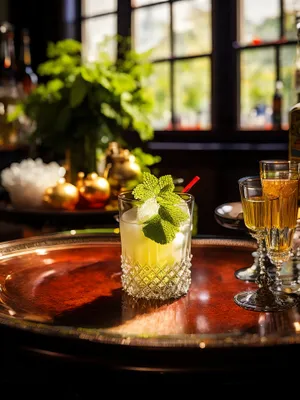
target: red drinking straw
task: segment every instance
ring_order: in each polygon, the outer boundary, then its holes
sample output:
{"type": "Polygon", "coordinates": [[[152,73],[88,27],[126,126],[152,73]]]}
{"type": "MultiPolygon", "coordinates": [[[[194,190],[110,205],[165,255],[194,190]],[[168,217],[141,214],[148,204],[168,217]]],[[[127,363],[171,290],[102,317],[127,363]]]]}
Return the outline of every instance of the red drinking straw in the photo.
{"type": "Polygon", "coordinates": [[[190,182],[191,183],[188,183],[182,191],[184,193],[189,191],[200,179],[200,177],[199,176],[195,176],[190,182]]]}

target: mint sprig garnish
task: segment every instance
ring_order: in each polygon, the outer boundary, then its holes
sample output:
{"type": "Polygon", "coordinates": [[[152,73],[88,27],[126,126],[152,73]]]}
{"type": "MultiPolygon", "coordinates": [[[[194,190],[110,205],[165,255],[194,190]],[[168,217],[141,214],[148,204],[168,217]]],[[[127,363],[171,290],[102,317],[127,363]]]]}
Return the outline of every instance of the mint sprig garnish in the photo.
{"type": "Polygon", "coordinates": [[[143,223],[143,232],[146,237],[160,244],[166,244],[171,242],[175,237],[180,228],[180,225],[189,219],[189,213],[185,212],[179,204],[182,202],[181,197],[174,192],[174,183],[171,175],[165,175],[159,178],[159,179],[146,171],[143,175],[143,180],[141,184],[137,185],[133,192],[133,197],[143,205],[148,199],[153,199],[159,204],[158,213],[143,223]]]}
{"type": "Polygon", "coordinates": [[[165,244],[169,243],[173,241],[179,229],[175,227],[169,222],[164,220],[158,215],[157,215],[147,223],[145,225],[143,228],[143,232],[146,237],[160,244],[165,244]]]}
{"type": "Polygon", "coordinates": [[[161,205],[158,212],[160,217],[164,220],[172,224],[173,226],[178,227],[184,222],[187,220],[188,216],[189,215],[180,208],[174,205],[161,205]]]}
{"type": "Polygon", "coordinates": [[[153,175],[149,173],[144,173],[143,176],[143,183],[136,186],[136,187],[133,191],[134,198],[142,201],[145,201],[156,196],[160,191],[159,181],[158,178],[153,175]]]}
{"type": "Polygon", "coordinates": [[[176,193],[170,192],[166,192],[162,189],[158,196],[157,197],[157,202],[161,205],[173,205],[178,204],[181,202],[181,198],[176,193]]]}

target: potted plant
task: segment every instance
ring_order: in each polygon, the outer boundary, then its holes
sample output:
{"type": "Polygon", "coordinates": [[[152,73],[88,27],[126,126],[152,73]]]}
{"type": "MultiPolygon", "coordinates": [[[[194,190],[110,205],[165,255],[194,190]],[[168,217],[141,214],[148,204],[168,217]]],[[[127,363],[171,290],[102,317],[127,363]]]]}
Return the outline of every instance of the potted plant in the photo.
{"type": "MultiPolygon", "coordinates": [[[[132,50],[124,50],[122,59],[115,62],[109,57],[103,45],[97,61],[90,63],[83,62],[81,55],[81,43],[71,39],[67,39],[54,43],[50,43],[47,50],[47,61],[39,65],[38,70],[39,77],[45,78],[45,83],[41,83],[20,105],[11,119],[17,118],[21,113],[35,124],[29,139],[31,139],[60,152],[64,151],[70,167],[69,181],[74,182],[77,173],[80,169],[87,172],[96,171],[97,149],[104,148],[111,141],[116,141],[124,146],[124,132],[137,132],[141,141],[147,141],[153,138],[153,131],[149,118],[153,105],[153,98],[151,90],[144,84],[145,80],[152,72],[152,67],[148,60],[148,54],[139,54],[132,50]]],[[[150,164],[154,162],[151,158],[150,164]]]]}

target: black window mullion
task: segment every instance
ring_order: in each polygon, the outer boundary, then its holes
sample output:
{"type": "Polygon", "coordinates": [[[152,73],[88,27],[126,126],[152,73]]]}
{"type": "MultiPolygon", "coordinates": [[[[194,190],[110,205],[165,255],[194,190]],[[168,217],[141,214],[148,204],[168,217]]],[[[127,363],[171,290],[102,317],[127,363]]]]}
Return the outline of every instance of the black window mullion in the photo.
{"type": "Polygon", "coordinates": [[[81,42],[82,41],[81,26],[81,20],[82,8],[82,4],[81,0],[75,0],[76,2],[76,10],[77,14],[76,23],[76,37],[75,39],[81,42]]]}
{"type": "MultiPolygon", "coordinates": [[[[284,38],[285,34],[284,17],[284,0],[279,0],[280,10],[280,38],[284,38]]],[[[280,46],[276,46],[276,50],[275,48],[276,54],[276,79],[277,81],[281,80],[281,76],[280,59],[280,46]]]]}
{"type": "Polygon", "coordinates": [[[280,38],[282,38],[285,36],[285,32],[284,15],[284,0],[279,0],[280,4],[280,38]]]}
{"type": "Polygon", "coordinates": [[[237,5],[238,0],[228,0],[226,1],[212,0],[212,33],[213,37],[212,68],[212,126],[215,131],[222,132],[228,136],[237,129],[238,104],[237,100],[238,84],[240,77],[240,69],[237,63],[237,55],[233,45],[237,40],[237,5]]]}
{"type": "Polygon", "coordinates": [[[89,20],[98,18],[112,15],[116,14],[116,11],[112,11],[108,12],[96,14],[91,15],[87,16],[81,16],[81,20],[86,21],[84,20],[89,20]]]}
{"type": "Polygon", "coordinates": [[[174,57],[174,37],[173,10],[173,3],[171,0],[169,5],[170,9],[170,51],[171,55],[170,60],[170,94],[171,116],[172,126],[174,130],[176,125],[175,110],[175,77],[174,70],[175,72],[174,57]]]}
{"type": "MultiPolygon", "coordinates": [[[[204,54],[197,54],[193,55],[185,56],[172,57],[172,61],[184,61],[189,60],[202,58],[206,58],[211,57],[211,53],[208,53],[204,54]]],[[[155,59],[151,62],[154,63],[159,63],[163,62],[170,61],[170,60],[169,56],[168,58],[163,58],[155,59]]]]}
{"type": "Polygon", "coordinates": [[[276,46],[275,48],[275,52],[276,68],[276,79],[277,81],[281,80],[280,62],[280,46],[276,46]]]}
{"type": "MultiPolygon", "coordinates": [[[[132,37],[131,36],[131,13],[132,9],[131,8],[131,0],[118,0],[117,7],[117,35],[121,37],[128,38],[132,37]]],[[[118,43],[118,51],[117,49],[118,58],[123,56],[122,55],[122,50],[126,50],[123,45],[119,42],[118,43]]],[[[128,47],[131,45],[128,41],[128,47]]]]}
{"type": "MultiPolygon", "coordinates": [[[[285,34],[284,15],[284,0],[279,0],[280,6],[280,38],[284,38],[285,34]]],[[[281,80],[280,55],[280,50],[281,46],[277,46],[275,52],[276,50],[276,79],[277,81],[281,80]]]]}
{"type": "Polygon", "coordinates": [[[80,24],[81,16],[81,0],[68,0],[70,1],[63,0],[61,3],[61,8],[62,22],[60,25],[61,32],[60,33],[61,39],[70,38],[81,41],[81,22],[80,24]]]}
{"type": "Polygon", "coordinates": [[[181,0],[167,0],[160,2],[156,2],[142,5],[136,6],[138,7],[132,7],[135,9],[149,8],[150,7],[157,6],[170,3],[171,2],[175,3],[176,2],[183,1],[181,0]]]}
{"type": "Polygon", "coordinates": [[[293,45],[297,44],[297,40],[287,40],[289,41],[277,42],[272,42],[262,43],[258,45],[251,45],[253,44],[243,45],[235,44],[235,47],[237,51],[240,51],[250,49],[255,49],[273,47],[280,47],[284,45],[293,45]]]}

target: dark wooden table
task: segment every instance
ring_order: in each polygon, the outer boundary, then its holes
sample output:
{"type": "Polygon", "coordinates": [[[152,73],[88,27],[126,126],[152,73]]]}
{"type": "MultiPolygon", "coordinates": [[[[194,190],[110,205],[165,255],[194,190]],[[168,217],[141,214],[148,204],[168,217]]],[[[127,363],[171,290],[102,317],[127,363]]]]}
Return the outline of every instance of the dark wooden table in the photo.
{"type": "Polygon", "coordinates": [[[25,384],[64,385],[66,392],[81,394],[100,385],[105,386],[111,378],[124,383],[160,383],[173,384],[177,381],[191,385],[214,386],[214,382],[230,387],[239,384],[253,387],[253,379],[262,374],[264,379],[285,378],[294,379],[299,373],[291,365],[291,359],[298,359],[300,352],[300,316],[297,308],[282,313],[258,313],[244,310],[234,303],[233,295],[254,285],[237,280],[234,276],[234,270],[251,264],[255,242],[216,238],[202,238],[193,241],[192,284],[188,295],[176,300],[160,303],[133,300],[123,293],[120,280],[120,243],[115,239],[92,235],[78,235],[71,237],[56,235],[33,240],[12,242],[1,246],[0,278],[2,307],[0,314],[0,347],[1,361],[5,368],[0,379],[8,385],[13,379],[25,384]]]}
{"type": "Polygon", "coordinates": [[[0,221],[7,226],[0,227],[0,239],[7,237],[11,239],[11,232],[19,232],[19,238],[25,238],[60,232],[73,230],[77,231],[91,229],[96,229],[112,233],[119,227],[116,218],[118,211],[101,209],[75,210],[71,211],[65,210],[39,209],[17,209],[5,202],[0,202],[0,221]]]}

